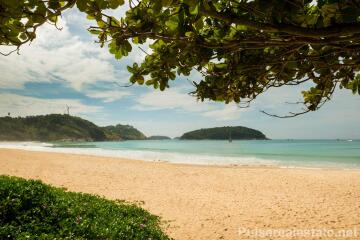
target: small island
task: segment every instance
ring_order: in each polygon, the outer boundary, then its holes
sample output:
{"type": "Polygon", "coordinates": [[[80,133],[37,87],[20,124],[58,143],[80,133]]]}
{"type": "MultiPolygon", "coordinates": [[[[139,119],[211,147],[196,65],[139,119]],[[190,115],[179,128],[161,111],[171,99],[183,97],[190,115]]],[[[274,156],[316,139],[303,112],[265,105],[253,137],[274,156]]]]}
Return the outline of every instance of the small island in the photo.
{"type": "Polygon", "coordinates": [[[171,140],[171,138],[167,136],[151,136],[146,139],[148,140],[171,140]]]}
{"type": "Polygon", "coordinates": [[[223,127],[220,127],[201,129],[189,132],[182,135],[180,139],[185,140],[268,140],[268,138],[261,132],[257,130],[241,126],[227,126],[223,127]]]}
{"type": "Polygon", "coordinates": [[[121,140],[145,140],[148,138],[143,133],[134,127],[130,125],[126,125],[118,124],[114,126],[107,126],[102,128],[104,131],[108,140],[114,140],[112,141],[121,140]]]}

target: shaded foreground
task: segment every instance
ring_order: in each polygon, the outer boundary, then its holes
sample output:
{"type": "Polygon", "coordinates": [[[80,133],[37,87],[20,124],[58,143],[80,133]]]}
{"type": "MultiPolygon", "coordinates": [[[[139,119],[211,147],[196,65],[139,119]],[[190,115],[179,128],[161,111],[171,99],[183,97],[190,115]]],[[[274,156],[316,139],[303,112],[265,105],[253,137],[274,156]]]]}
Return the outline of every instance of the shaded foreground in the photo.
{"type": "Polygon", "coordinates": [[[0,239],[125,239],[123,240],[132,239],[170,239],[160,230],[158,217],[150,214],[143,209],[135,205],[122,202],[116,202],[104,199],[93,195],[70,192],[66,192],[62,189],[49,186],[34,180],[25,180],[20,178],[4,176],[0,176],[0,207],[1,211],[0,224],[0,239]]]}
{"type": "MultiPolygon", "coordinates": [[[[183,165],[154,162],[149,162],[110,158],[56,153],[47,153],[0,149],[0,173],[30,178],[41,179],[47,183],[66,187],[70,190],[103,195],[110,199],[123,199],[129,201],[144,201],[144,208],[170,222],[170,227],[166,229],[167,233],[176,239],[256,239],[245,235],[239,235],[239,229],[330,229],[336,230],[349,229],[357,229],[357,235],[360,230],[360,170],[327,170],[233,167],[183,165]]],[[[335,239],[324,237],[321,239],[335,239]]]]}

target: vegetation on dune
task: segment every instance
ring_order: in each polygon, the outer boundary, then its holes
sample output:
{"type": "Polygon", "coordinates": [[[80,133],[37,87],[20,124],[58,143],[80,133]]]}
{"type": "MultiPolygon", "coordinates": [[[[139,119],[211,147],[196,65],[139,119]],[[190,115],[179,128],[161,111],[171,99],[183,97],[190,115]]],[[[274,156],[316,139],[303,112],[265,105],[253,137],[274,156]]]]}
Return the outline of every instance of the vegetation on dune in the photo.
{"type": "Polygon", "coordinates": [[[162,231],[159,226],[160,222],[158,217],[135,205],[117,201],[112,201],[92,195],[79,193],[67,192],[59,188],[55,188],[38,181],[5,176],[0,176],[0,239],[122,239],[126,240],[133,239],[141,240],[155,239],[162,240],[169,239],[162,231]]]}
{"type": "Polygon", "coordinates": [[[189,132],[186,133],[182,135],[180,139],[187,140],[203,140],[207,139],[214,140],[226,140],[230,139],[241,140],[267,140],[267,138],[262,132],[253,129],[240,126],[235,126],[237,127],[221,127],[202,129],[189,132]]]}
{"type": "Polygon", "coordinates": [[[110,52],[118,59],[128,55],[135,44],[142,44],[151,39],[150,50],[142,64],[135,63],[127,68],[131,74],[130,83],[145,84],[163,90],[169,87],[169,81],[175,79],[177,75],[189,76],[191,71],[198,71],[202,76],[200,81],[194,82],[194,95],[201,100],[207,99],[218,101],[239,103],[246,106],[259,95],[272,88],[296,85],[308,82],[308,90],[302,92],[303,100],[297,103],[303,105],[303,109],[288,115],[293,116],[319,109],[326,101],[330,100],[337,87],[349,89],[354,93],[360,93],[360,1],[340,0],[294,0],[290,1],[278,0],[141,0],[135,1],[113,0],[26,0],[22,1],[0,1],[0,44],[14,47],[16,51],[21,46],[36,39],[36,30],[48,21],[56,25],[58,18],[64,11],[73,7],[86,14],[88,19],[94,24],[89,29],[90,33],[97,35],[101,46],[108,45],[110,52]],[[126,3],[130,4],[125,16],[110,16],[108,9],[116,9],[126,3]]]}
{"type": "Polygon", "coordinates": [[[126,140],[140,140],[147,139],[145,135],[131,126],[125,125],[121,125],[106,127],[103,128],[98,126],[91,122],[75,116],[56,114],[49,114],[51,115],[20,117],[15,118],[7,117],[0,117],[0,140],[11,141],[103,141],[126,140]]]}
{"type": "Polygon", "coordinates": [[[104,129],[106,135],[109,140],[145,140],[147,137],[141,132],[137,129],[132,126],[128,125],[124,125],[118,124],[119,125],[103,127],[102,129],[104,129]]]}

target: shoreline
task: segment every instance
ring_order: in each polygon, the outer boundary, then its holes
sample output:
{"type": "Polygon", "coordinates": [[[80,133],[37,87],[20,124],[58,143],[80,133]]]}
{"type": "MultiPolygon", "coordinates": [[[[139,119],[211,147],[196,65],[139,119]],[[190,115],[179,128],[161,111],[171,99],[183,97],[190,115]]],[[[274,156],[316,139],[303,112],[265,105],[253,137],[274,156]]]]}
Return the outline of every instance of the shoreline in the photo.
{"type": "Polygon", "coordinates": [[[41,180],[52,185],[66,188],[70,191],[83,192],[100,195],[110,199],[119,199],[140,204],[152,213],[163,218],[165,231],[175,239],[255,239],[238,236],[238,228],[259,229],[297,229],[316,228],[339,229],[360,229],[360,170],[346,171],[335,169],[303,169],[263,167],[223,166],[208,166],[134,160],[105,157],[8,149],[0,149],[0,174],[41,180]]]}
{"type": "MultiPolygon", "coordinates": [[[[158,159],[146,157],[141,158],[135,157],[123,156],[115,153],[120,153],[124,151],[142,152],[137,150],[119,150],[96,148],[91,148],[51,147],[53,143],[30,141],[23,142],[11,141],[0,141],[0,149],[8,149],[21,150],[35,152],[55,153],[79,155],[101,157],[107,158],[124,159],[134,161],[157,162],[162,162],[172,164],[198,166],[233,167],[265,168],[295,169],[331,170],[356,171],[360,171],[360,166],[346,166],[339,164],[333,164],[329,166],[329,164],[317,165],[313,164],[307,165],[300,165],[292,164],[286,165],[281,162],[276,162],[276,160],[262,159],[259,158],[258,161],[264,161],[262,162],[250,162],[238,163],[214,162],[210,163],[198,162],[182,162],[158,159]],[[266,161],[273,162],[271,163],[262,163],[266,161]],[[98,150],[103,152],[94,152],[98,150]]],[[[247,156],[243,159],[256,159],[256,157],[247,156]]],[[[215,156],[218,158],[226,158],[229,156],[215,156]]],[[[179,154],[173,152],[165,153],[166,154],[179,154]]],[[[184,158],[187,157],[185,153],[184,158]]],[[[192,157],[196,156],[194,153],[192,157]]],[[[151,150],[149,153],[153,153],[151,150]]]]}
{"type": "Polygon", "coordinates": [[[360,171],[360,168],[353,168],[331,167],[315,167],[293,166],[271,165],[272,164],[267,165],[257,164],[235,164],[231,163],[227,164],[226,163],[222,164],[218,163],[209,164],[199,163],[184,163],[172,162],[165,160],[152,160],[136,159],[123,157],[99,155],[82,153],[73,153],[65,151],[64,152],[60,151],[56,151],[50,150],[50,151],[34,149],[34,150],[29,149],[15,148],[8,148],[0,146],[0,150],[15,150],[32,152],[39,153],[55,153],[60,154],[80,156],[91,157],[97,157],[101,158],[118,160],[123,161],[132,161],[150,163],[163,163],[167,164],[183,166],[200,167],[204,167],[227,168],[238,168],[261,169],[288,169],[311,170],[315,170],[313,171],[322,170],[329,171],[333,170],[348,171],[360,171]]]}

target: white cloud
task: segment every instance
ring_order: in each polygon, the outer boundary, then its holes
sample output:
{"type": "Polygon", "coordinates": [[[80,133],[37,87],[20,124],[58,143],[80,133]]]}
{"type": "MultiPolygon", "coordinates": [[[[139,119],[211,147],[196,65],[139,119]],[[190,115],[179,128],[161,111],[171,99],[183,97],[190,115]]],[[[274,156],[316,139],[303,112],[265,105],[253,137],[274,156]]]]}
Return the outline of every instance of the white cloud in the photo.
{"type": "Polygon", "coordinates": [[[74,115],[80,115],[99,112],[102,110],[102,107],[96,106],[87,105],[82,103],[78,100],[66,99],[43,99],[7,93],[0,93],[0,115],[5,116],[8,112],[11,113],[11,116],[18,116],[41,115],[53,113],[61,114],[65,113],[67,104],[70,108],[70,113],[74,115]]]}
{"type": "Polygon", "coordinates": [[[71,28],[82,29],[82,31],[86,32],[86,28],[87,30],[91,25],[95,23],[95,22],[96,21],[87,19],[87,17],[85,13],[83,13],[79,12],[77,8],[73,8],[73,9],[67,11],[63,16],[68,24],[71,28]]]}
{"type": "MultiPolygon", "coordinates": [[[[78,91],[85,91],[85,86],[89,84],[95,84],[101,82],[127,81],[127,79],[119,79],[118,76],[122,76],[121,71],[117,71],[112,63],[113,57],[105,48],[103,49],[97,44],[91,41],[86,41],[82,40],[77,36],[70,32],[68,25],[66,20],[60,20],[58,25],[62,27],[61,31],[57,30],[53,25],[45,25],[41,27],[37,33],[38,36],[30,46],[23,46],[20,50],[20,55],[14,54],[3,58],[0,62],[0,69],[1,75],[0,88],[23,88],[25,83],[30,82],[43,82],[62,81],[78,91]]],[[[5,53],[6,47],[2,47],[0,50],[5,53]]]]}
{"type": "Polygon", "coordinates": [[[231,120],[240,118],[240,111],[243,112],[249,110],[249,108],[245,108],[241,109],[235,104],[226,104],[228,105],[224,105],[222,108],[209,111],[203,113],[204,116],[209,117],[215,118],[218,120],[222,120],[226,121],[227,120],[231,120]]]}
{"type": "Polygon", "coordinates": [[[102,91],[88,92],[86,95],[92,98],[101,99],[102,101],[106,103],[113,102],[127,96],[128,96],[132,95],[130,93],[125,91],[114,90],[112,91],[102,91]]]}
{"type": "Polygon", "coordinates": [[[171,109],[179,111],[188,112],[192,112],[206,117],[210,117],[216,120],[232,120],[240,118],[240,112],[244,109],[240,109],[237,105],[233,104],[226,105],[223,103],[214,103],[197,101],[195,97],[191,96],[185,92],[183,88],[171,88],[162,92],[160,91],[152,91],[142,95],[137,99],[137,104],[134,109],[142,111],[146,111],[167,109],[171,109]]]}
{"type": "Polygon", "coordinates": [[[199,112],[211,109],[210,103],[200,102],[194,97],[189,95],[181,89],[177,88],[171,88],[164,91],[160,91],[156,90],[149,92],[140,96],[137,100],[138,105],[134,107],[138,110],[151,110],[170,109],[183,110],[193,112],[199,112]]]}

